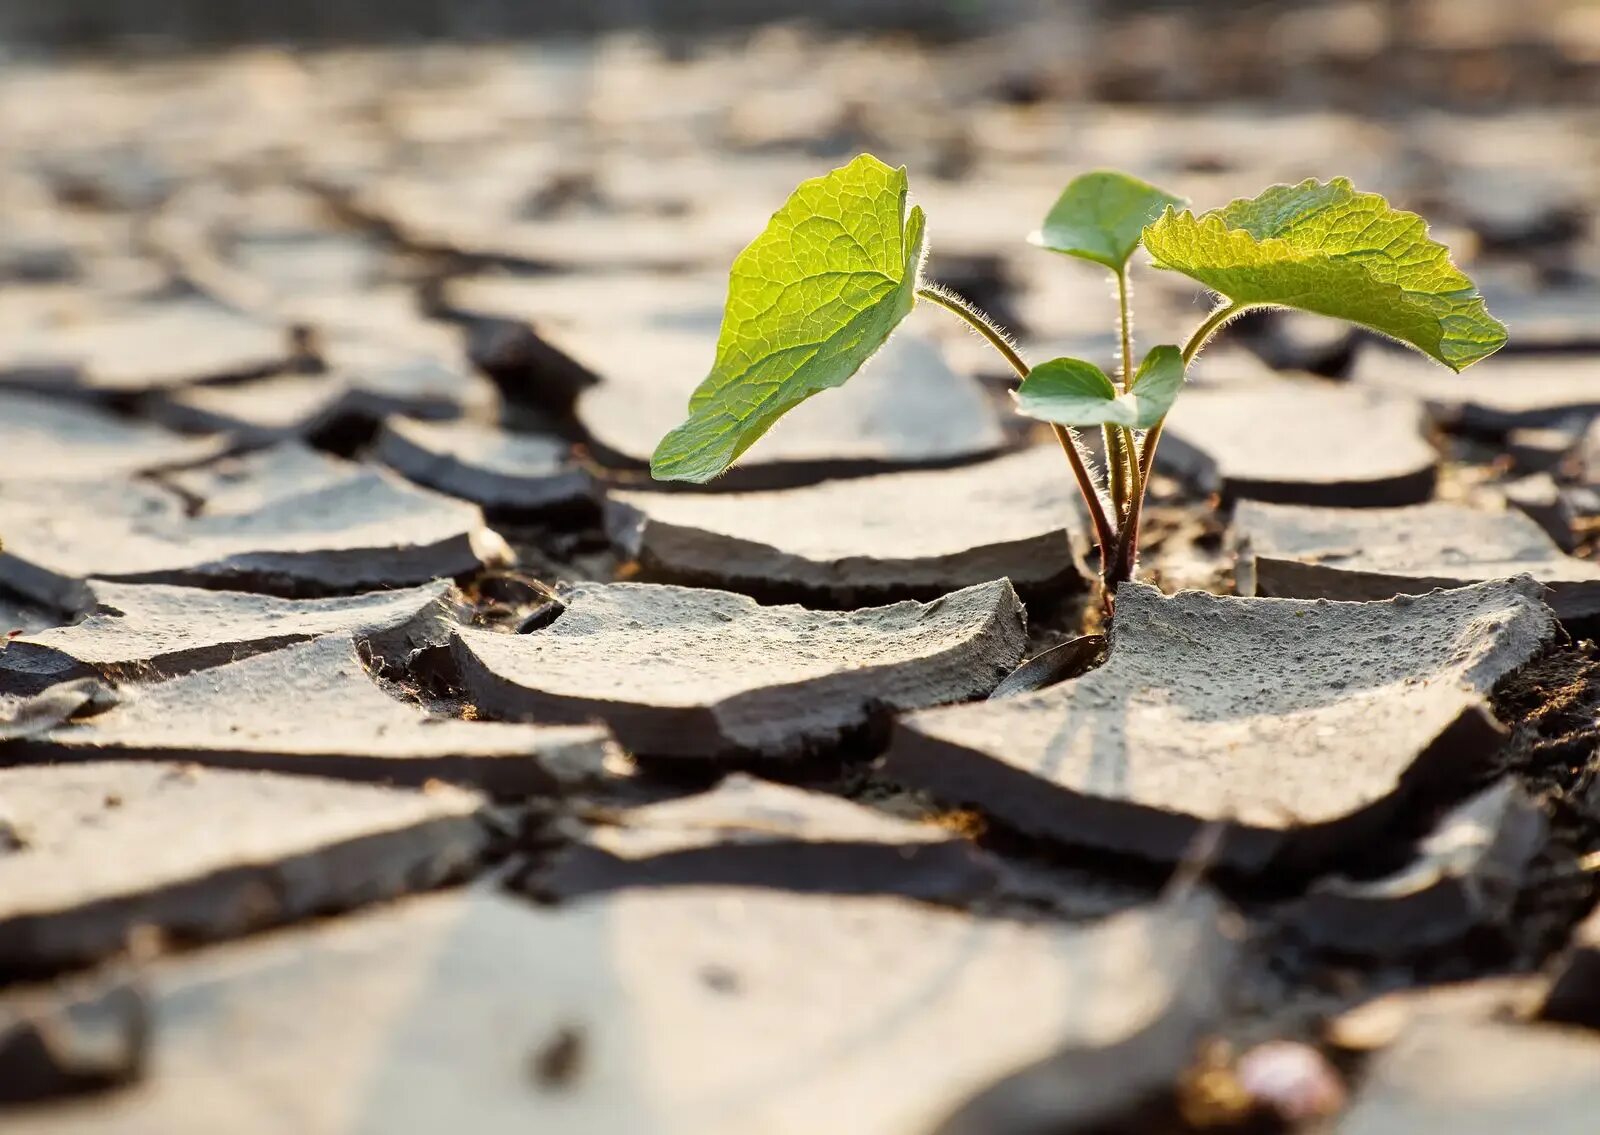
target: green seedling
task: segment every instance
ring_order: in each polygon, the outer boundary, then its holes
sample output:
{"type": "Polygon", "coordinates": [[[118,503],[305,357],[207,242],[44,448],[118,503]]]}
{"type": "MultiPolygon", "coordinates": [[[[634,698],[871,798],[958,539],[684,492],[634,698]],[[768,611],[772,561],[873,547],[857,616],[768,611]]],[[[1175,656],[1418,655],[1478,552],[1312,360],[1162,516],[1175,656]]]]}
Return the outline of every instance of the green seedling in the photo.
{"type": "Polygon", "coordinates": [[[1102,170],[1074,178],[1048,213],[1032,243],[1105,268],[1116,286],[1120,351],[1113,376],[1091,361],[1062,357],[1030,366],[990,316],[924,276],[924,214],[909,201],[907,173],[864,154],[839,169],[803,183],[735,261],[713,368],[689,399],[687,420],[664,437],[651,460],[656,478],[704,483],[723,472],[785,413],[812,396],[849,380],[883,344],[919,299],[938,304],[964,321],[999,352],[1021,381],[1013,395],[1019,412],[1052,425],[1092,519],[1108,612],[1117,585],[1135,576],[1141,513],[1164,421],[1196,356],[1218,331],[1244,311],[1290,307],[1355,323],[1405,343],[1458,372],[1503,346],[1507,330],[1489,314],[1473,282],[1455,267],[1419,216],[1394,209],[1379,195],[1358,193],[1345,178],[1281,186],[1196,216],[1181,199],[1127,175],[1102,170]],[[1142,244],[1157,268],[1183,273],[1218,294],[1218,304],[1182,344],[1155,345],[1135,364],[1130,295],[1130,259],[1142,244]],[[1101,430],[1106,472],[1097,474],[1076,430],[1101,430]]]}

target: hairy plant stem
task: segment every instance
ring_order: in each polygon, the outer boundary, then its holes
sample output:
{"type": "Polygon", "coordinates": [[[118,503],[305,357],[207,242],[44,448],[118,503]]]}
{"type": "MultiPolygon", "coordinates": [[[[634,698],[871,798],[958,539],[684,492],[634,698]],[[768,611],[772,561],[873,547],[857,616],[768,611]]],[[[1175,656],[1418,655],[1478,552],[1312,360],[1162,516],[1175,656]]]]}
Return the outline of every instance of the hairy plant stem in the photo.
{"type": "MultiPolygon", "coordinates": [[[[1054,425],[1055,434],[1066,456],[1091,517],[1100,549],[1102,566],[1110,562],[1118,547],[1117,532],[1109,520],[1097,486],[1082,452],[1076,434],[1066,426],[1054,425]]],[[[987,315],[955,293],[935,285],[922,285],[917,290],[917,295],[945,308],[963,320],[1003,356],[1020,379],[1026,379],[1030,369],[1004,333],[987,315]]]]}
{"type": "MultiPolygon", "coordinates": [[[[1103,573],[1102,580],[1107,589],[1114,592],[1117,585],[1132,578],[1137,564],[1138,544],[1145,493],[1153,466],[1154,457],[1164,424],[1164,417],[1145,433],[1137,464],[1139,488],[1121,528],[1119,543],[1110,571],[1103,573]]],[[[1231,302],[1218,306],[1195,330],[1181,349],[1182,362],[1186,370],[1210,339],[1230,321],[1255,305],[1231,302]]]]}
{"type": "MultiPolygon", "coordinates": [[[[1102,427],[1110,493],[1119,526],[1124,524],[1138,490],[1137,452],[1132,432],[1124,427],[1108,423],[1102,427]]],[[[1119,390],[1125,391],[1133,379],[1131,324],[1128,275],[1125,265],[1113,273],[1117,286],[1119,313],[1119,332],[1121,347],[1121,376],[1118,384],[1119,390]]]]}

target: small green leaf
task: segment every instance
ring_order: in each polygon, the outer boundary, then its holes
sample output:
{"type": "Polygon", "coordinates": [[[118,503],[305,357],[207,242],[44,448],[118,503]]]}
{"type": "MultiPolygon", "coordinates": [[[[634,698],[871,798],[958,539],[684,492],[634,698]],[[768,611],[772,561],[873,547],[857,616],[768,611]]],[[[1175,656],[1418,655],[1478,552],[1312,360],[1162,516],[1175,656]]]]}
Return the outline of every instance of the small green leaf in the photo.
{"type": "Polygon", "coordinates": [[[1139,244],[1143,229],[1169,206],[1181,206],[1187,202],[1138,179],[1112,171],[1094,171],[1072,179],[1047,215],[1040,230],[1029,238],[1032,243],[1051,250],[1100,263],[1119,272],[1139,244]]]}
{"type": "Polygon", "coordinates": [[[1132,401],[1135,407],[1135,419],[1131,424],[1135,429],[1148,429],[1157,424],[1167,413],[1179,394],[1185,380],[1185,369],[1180,349],[1174,345],[1161,345],[1151,349],[1140,364],[1128,393],[1122,397],[1132,401]]]}
{"type": "Polygon", "coordinates": [[[1150,429],[1166,415],[1183,384],[1185,374],[1180,350],[1175,346],[1163,345],[1152,349],[1141,364],[1128,391],[1120,394],[1108,376],[1092,363],[1072,358],[1057,358],[1033,368],[1015,394],[1018,412],[1042,420],[1070,426],[1114,425],[1137,429],[1150,429]]]}
{"type": "Polygon", "coordinates": [[[734,261],[714,366],[690,398],[688,419],[664,437],[652,458],[652,475],[659,479],[705,482],[723,472],[784,414],[819,391],[840,385],[859,370],[913,306],[923,252],[924,217],[920,207],[909,208],[906,170],[891,168],[870,155],[861,155],[845,166],[801,184],[755,240],[734,261]]]}
{"type": "Polygon", "coordinates": [[[1324,184],[1311,179],[1294,186],[1277,186],[1199,217],[1170,209],[1144,231],[1144,244],[1159,266],[1179,271],[1222,294],[1235,304],[1290,307],[1351,321],[1405,342],[1457,371],[1495,352],[1506,342],[1506,328],[1490,315],[1473,282],[1450,262],[1448,248],[1428,238],[1425,222],[1417,215],[1391,208],[1380,195],[1357,193],[1347,179],[1336,178],[1324,184]]]}

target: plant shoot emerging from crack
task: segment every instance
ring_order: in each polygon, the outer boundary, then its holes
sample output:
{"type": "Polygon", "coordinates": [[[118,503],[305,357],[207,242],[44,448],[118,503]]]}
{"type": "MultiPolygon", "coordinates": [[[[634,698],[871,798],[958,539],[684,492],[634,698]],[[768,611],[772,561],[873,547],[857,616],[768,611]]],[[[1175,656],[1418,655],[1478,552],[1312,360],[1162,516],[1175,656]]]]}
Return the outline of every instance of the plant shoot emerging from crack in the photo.
{"type": "Polygon", "coordinates": [[[687,419],[662,440],[651,461],[655,478],[703,483],[722,473],[782,415],[812,396],[851,379],[919,300],[937,304],[965,322],[1002,356],[1021,382],[1014,395],[1018,412],[1051,424],[1091,518],[1108,612],[1117,586],[1136,574],[1141,515],[1165,419],[1198,353],[1230,320],[1252,309],[1283,307],[1339,318],[1387,335],[1458,371],[1501,348],[1507,333],[1419,216],[1394,209],[1379,195],[1358,193],[1345,178],[1277,187],[1196,216],[1179,198],[1126,174],[1096,170],[1071,181],[1030,240],[1043,248],[1095,264],[1110,273],[1116,289],[1118,355],[1111,375],[1088,360],[1064,357],[1030,365],[990,317],[955,293],[923,277],[925,216],[909,199],[907,173],[866,155],[801,185],[734,263],[715,363],[689,400],[687,419]],[[1217,306],[1181,344],[1158,344],[1135,363],[1129,261],[1142,244],[1157,267],[1185,274],[1219,295],[1217,306]],[[1106,470],[1098,477],[1078,433],[1081,428],[1100,430],[1106,470]]]}

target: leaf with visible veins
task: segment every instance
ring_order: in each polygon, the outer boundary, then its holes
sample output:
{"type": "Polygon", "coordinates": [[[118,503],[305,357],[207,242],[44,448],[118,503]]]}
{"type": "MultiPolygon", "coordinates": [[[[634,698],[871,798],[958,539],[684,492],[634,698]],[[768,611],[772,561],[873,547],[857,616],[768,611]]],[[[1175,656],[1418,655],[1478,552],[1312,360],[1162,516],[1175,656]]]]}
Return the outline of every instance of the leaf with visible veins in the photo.
{"type": "Polygon", "coordinates": [[[1200,216],[1169,209],[1143,231],[1144,244],[1158,266],[1182,272],[1240,305],[1289,307],[1347,320],[1400,340],[1458,371],[1495,352],[1507,341],[1506,328],[1490,315],[1474,283],[1451,262],[1447,247],[1428,238],[1426,223],[1417,215],[1392,208],[1380,195],[1357,193],[1347,179],[1336,178],[1326,183],[1311,180],[1292,186],[1276,186],[1251,199],[1242,199],[1200,216]]]}
{"type": "Polygon", "coordinates": [[[801,184],[758,236],[734,261],[714,366],[690,398],[688,419],[663,437],[651,461],[654,478],[704,483],[721,474],[785,413],[815,394],[845,382],[879,349],[913,305],[923,254],[924,215],[919,207],[909,206],[906,170],[891,168],[870,155],[861,155],[845,166],[801,184]]]}

